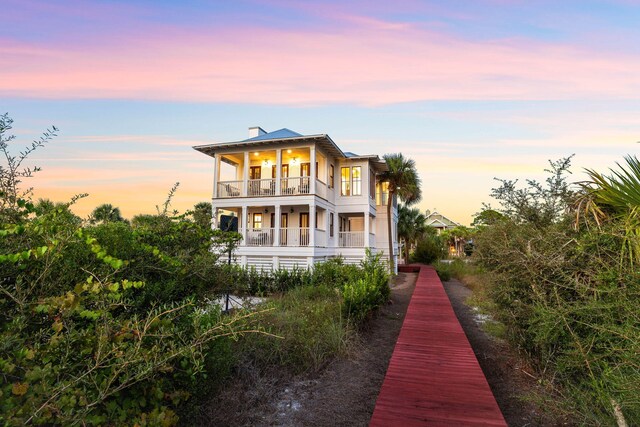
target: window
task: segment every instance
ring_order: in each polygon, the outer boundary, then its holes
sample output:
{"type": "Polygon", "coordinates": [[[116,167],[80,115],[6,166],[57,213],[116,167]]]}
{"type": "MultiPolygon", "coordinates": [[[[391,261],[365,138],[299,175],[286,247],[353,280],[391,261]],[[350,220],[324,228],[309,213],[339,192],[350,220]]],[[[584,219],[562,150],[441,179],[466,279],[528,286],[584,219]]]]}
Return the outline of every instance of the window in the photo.
{"type": "Polygon", "coordinates": [[[357,196],[361,195],[362,191],[362,185],[361,166],[356,166],[352,167],[352,195],[357,196]]]}
{"type": "Polygon", "coordinates": [[[315,178],[318,179],[319,175],[319,166],[318,162],[315,162],[315,178]]]}
{"type": "Polygon", "coordinates": [[[284,164],[286,165],[282,165],[281,173],[281,177],[284,178],[290,177],[289,176],[289,165],[284,164]]]}
{"type": "Polygon", "coordinates": [[[377,186],[376,201],[376,205],[380,205],[384,206],[387,205],[388,199],[388,182],[379,182],[377,186]]]}
{"type": "Polygon", "coordinates": [[[331,164],[329,170],[329,183],[328,181],[329,188],[334,188],[334,166],[335,165],[331,164]]]}
{"type": "Polygon", "coordinates": [[[315,221],[314,225],[316,229],[319,229],[318,223],[319,225],[318,219],[319,217],[318,212],[316,209],[315,216],[315,221]]]}
{"type": "Polygon", "coordinates": [[[369,195],[371,199],[374,199],[375,197],[375,182],[376,178],[375,173],[374,171],[370,169],[370,173],[369,182],[370,186],[369,191],[369,195]]]}
{"type": "Polygon", "coordinates": [[[262,213],[254,213],[253,216],[253,228],[256,229],[261,229],[262,227],[262,213]]]}
{"type": "Polygon", "coordinates": [[[330,237],[333,237],[334,235],[334,214],[332,213],[330,213],[330,218],[329,231],[330,237]]]}
{"type": "Polygon", "coordinates": [[[306,177],[310,176],[310,163],[301,163],[301,176],[306,177]]]}
{"type": "Polygon", "coordinates": [[[344,196],[348,196],[351,194],[350,187],[351,183],[350,182],[350,168],[348,167],[342,167],[341,170],[341,195],[344,196]]]}

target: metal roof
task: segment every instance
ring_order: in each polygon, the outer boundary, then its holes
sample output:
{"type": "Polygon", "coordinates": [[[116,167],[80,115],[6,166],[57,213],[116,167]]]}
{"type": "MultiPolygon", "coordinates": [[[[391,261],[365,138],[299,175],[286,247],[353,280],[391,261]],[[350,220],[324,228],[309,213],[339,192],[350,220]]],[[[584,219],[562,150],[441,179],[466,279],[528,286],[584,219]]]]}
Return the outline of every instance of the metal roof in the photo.
{"type": "Polygon", "coordinates": [[[286,128],[281,129],[251,138],[244,140],[244,142],[254,141],[271,140],[275,140],[284,138],[299,137],[303,135],[286,128]]]}

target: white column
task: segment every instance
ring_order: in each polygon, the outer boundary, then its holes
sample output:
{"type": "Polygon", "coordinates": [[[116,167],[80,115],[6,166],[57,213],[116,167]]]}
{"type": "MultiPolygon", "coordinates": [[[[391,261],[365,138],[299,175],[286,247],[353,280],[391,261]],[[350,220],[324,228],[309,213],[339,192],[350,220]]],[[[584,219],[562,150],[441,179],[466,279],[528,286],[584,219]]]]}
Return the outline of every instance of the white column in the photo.
{"type": "Polygon", "coordinates": [[[316,157],[317,159],[315,145],[310,146],[310,176],[311,174],[310,181],[310,192],[313,196],[316,194],[316,157]]]}
{"type": "MultiPolygon", "coordinates": [[[[280,148],[276,150],[276,170],[275,195],[280,195],[281,193],[281,186],[282,188],[281,181],[282,159],[282,148],[281,150],[280,148]]],[[[280,222],[277,218],[276,223],[280,222]]]]}
{"type": "Polygon", "coordinates": [[[370,215],[368,210],[367,208],[367,212],[364,213],[364,247],[366,248],[370,247],[369,235],[370,233],[370,215]]]}
{"type": "Polygon", "coordinates": [[[243,181],[243,196],[247,197],[248,193],[248,187],[249,167],[249,163],[250,153],[245,151],[244,156],[244,160],[243,181]]]}
{"type": "Polygon", "coordinates": [[[214,200],[217,196],[217,186],[219,179],[218,174],[219,166],[218,168],[219,161],[219,157],[221,156],[217,155],[219,156],[214,156],[213,169],[213,188],[212,197],[214,200]]]}
{"type": "MultiPolygon", "coordinates": [[[[279,205],[275,205],[275,212],[274,214],[275,224],[273,225],[274,229],[274,246],[277,246],[276,247],[280,245],[281,225],[281,206],[279,205]]],[[[278,185],[277,188],[279,187],[278,185]]]]}
{"type": "Polygon", "coordinates": [[[336,211],[334,215],[334,247],[339,247],[339,240],[340,222],[340,218],[338,212],[336,211]]]}
{"type": "Polygon", "coordinates": [[[211,228],[214,229],[218,228],[218,208],[212,205],[212,213],[211,224],[211,228]]]}
{"type": "Polygon", "coordinates": [[[241,226],[242,230],[242,234],[243,240],[241,244],[246,247],[247,236],[248,216],[248,210],[247,206],[243,206],[242,209],[241,226]]]}
{"type": "MultiPolygon", "coordinates": [[[[316,223],[315,219],[316,213],[316,208],[315,204],[310,204],[309,207],[309,244],[311,247],[315,246],[315,233],[316,223]]],[[[312,182],[314,182],[313,179],[312,182]]]]}
{"type": "MultiPolygon", "coordinates": [[[[325,234],[325,246],[329,248],[330,230],[330,221],[329,223],[331,213],[328,208],[325,211],[325,217],[324,221],[325,225],[324,224],[325,234]]],[[[334,216],[334,220],[335,222],[335,218],[334,216]]]]}

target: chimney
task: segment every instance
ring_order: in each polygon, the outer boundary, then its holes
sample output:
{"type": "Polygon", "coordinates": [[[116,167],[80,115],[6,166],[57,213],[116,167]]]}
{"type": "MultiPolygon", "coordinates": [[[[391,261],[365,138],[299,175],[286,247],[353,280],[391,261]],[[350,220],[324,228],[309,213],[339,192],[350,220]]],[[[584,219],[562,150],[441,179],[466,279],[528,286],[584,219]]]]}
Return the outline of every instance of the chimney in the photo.
{"type": "Polygon", "coordinates": [[[249,127],[249,138],[251,138],[263,135],[267,133],[267,132],[262,129],[262,128],[258,126],[253,126],[255,127],[249,127]]]}

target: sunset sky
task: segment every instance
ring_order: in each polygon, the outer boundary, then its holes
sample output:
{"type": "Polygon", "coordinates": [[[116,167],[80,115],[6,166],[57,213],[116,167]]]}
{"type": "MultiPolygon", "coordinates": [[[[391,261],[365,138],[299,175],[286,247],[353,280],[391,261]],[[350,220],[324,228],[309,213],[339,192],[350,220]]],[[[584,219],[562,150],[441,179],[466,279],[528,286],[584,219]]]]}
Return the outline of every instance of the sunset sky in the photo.
{"type": "Polygon", "coordinates": [[[191,149],[192,145],[245,139],[250,125],[270,131],[286,127],[303,134],[327,133],[344,150],[366,155],[400,152],[416,160],[424,186],[420,209],[434,209],[467,225],[496,184],[493,178],[540,178],[548,160],[575,154],[572,180],[582,180],[584,166],[604,172],[628,153],[637,154],[640,127],[640,1],[546,0],[401,1],[124,1],[60,1],[0,0],[0,114],[6,112],[13,118],[18,150],[53,124],[60,129],[57,139],[31,159],[44,170],[27,183],[36,189],[36,196],[67,202],[76,192],[91,194],[73,209],[83,216],[105,201],[119,207],[126,217],[155,210],[176,180],[182,183],[173,205],[182,210],[210,198],[212,187],[212,159],[191,149]]]}

